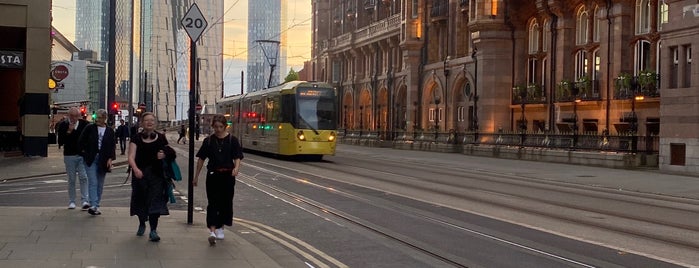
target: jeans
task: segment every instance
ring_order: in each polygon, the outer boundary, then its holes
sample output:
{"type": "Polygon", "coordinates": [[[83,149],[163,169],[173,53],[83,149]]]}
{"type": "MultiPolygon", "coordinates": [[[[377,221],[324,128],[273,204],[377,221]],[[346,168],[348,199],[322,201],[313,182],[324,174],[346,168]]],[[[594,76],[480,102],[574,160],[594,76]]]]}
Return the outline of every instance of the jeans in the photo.
{"type": "Polygon", "coordinates": [[[96,157],[91,166],[89,166],[85,163],[89,184],[89,194],[90,206],[97,209],[100,205],[106,173],[99,169],[99,165],[100,157],[98,153],[96,157]]]}
{"type": "Polygon", "coordinates": [[[124,137],[120,137],[119,140],[120,147],[121,153],[122,154],[124,154],[126,147],[126,138],[124,137]]]}
{"type": "Polygon", "coordinates": [[[84,161],[82,156],[76,155],[69,155],[64,157],[64,161],[68,177],[68,191],[70,200],[68,201],[75,203],[76,193],[75,189],[76,175],[76,171],[79,178],[81,197],[81,202],[83,203],[88,202],[88,184],[86,171],[84,161]]]}

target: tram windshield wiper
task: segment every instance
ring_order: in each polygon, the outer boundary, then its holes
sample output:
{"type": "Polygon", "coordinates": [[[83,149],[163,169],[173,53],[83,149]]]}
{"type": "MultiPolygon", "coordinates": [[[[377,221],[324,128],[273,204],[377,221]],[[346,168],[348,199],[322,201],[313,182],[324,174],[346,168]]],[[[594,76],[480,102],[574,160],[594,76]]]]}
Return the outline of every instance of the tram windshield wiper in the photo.
{"type": "Polygon", "coordinates": [[[298,116],[299,119],[309,128],[317,135],[319,135],[319,132],[310,124],[301,116],[298,116]]]}

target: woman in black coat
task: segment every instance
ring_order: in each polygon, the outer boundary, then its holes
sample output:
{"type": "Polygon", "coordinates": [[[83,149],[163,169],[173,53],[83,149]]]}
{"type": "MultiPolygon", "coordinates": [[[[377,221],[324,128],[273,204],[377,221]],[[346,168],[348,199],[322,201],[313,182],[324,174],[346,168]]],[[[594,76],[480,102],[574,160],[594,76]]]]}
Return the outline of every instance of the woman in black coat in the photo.
{"type": "Polygon", "coordinates": [[[85,164],[88,181],[90,207],[87,212],[93,215],[101,215],[101,211],[99,210],[106,173],[112,170],[112,161],[115,160],[115,135],[114,130],[106,125],[107,113],[105,109],[99,109],[96,114],[96,119],[94,123],[86,126],[79,138],[78,142],[85,164]]]}

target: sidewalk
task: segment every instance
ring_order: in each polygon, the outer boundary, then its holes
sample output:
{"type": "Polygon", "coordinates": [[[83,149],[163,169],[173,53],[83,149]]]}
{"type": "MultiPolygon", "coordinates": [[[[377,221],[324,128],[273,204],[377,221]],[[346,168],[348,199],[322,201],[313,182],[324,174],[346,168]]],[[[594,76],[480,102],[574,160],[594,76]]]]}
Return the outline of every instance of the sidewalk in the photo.
{"type": "MultiPolygon", "coordinates": [[[[192,226],[186,223],[187,211],[171,210],[171,215],[160,218],[158,232],[162,239],[159,243],[148,241],[148,232],[142,238],[135,235],[138,224],[136,217],[130,217],[128,207],[102,207],[102,216],[92,216],[79,209],[72,210],[62,207],[0,207],[0,267],[35,267],[39,268],[60,267],[192,267],[308,267],[300,256],[304,252],[293,252],[273,241],[279,239],[262,233],[264,226],[256,226],[249,222],[240,222],[225,231],[225,239],[210,247],[207,240],[208,233],[204,225],[206,214],[195,212],[192,226]]],[[[50,145],[48,157],[30,157],[0,158],[0,182],[30,177],[65,173],[62,152],[54,145],[50,145]]],[[[126,164],[126,155],[117,155],[117,164],[126,164]]]]}

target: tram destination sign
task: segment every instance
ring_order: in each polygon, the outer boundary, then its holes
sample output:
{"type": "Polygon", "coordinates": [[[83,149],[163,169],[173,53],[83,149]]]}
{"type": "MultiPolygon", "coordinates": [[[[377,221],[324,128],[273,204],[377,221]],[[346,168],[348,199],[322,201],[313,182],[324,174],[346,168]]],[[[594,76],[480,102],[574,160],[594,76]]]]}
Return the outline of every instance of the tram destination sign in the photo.
{"type": "Polygon", "coordinates": [[[6,51],[0,50],[0,68],[5,68],[22,69],[24,65],[24,54],[23,52],[11,51],[6,51]]]}

